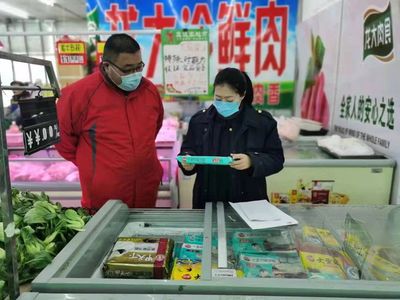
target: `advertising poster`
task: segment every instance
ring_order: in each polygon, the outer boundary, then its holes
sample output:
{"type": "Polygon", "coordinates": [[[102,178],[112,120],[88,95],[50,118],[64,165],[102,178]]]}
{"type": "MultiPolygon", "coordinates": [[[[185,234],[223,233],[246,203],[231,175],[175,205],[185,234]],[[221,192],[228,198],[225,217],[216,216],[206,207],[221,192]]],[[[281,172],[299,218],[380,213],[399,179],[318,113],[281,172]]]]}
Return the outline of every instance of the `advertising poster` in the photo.
{"type": "MultiPolygon", "coordinates": [[[[119,30],[190,29],[208,29],[210,33],[210,74],[209,83],[211,85],[218,70],[228,67],[236,67],[248,73],[253,81],[255,91],[255,103],[262,107],[271,109],[293,109],[296,40],[295,31],[297,22],[298,0],[266,0],[244,1],[210,1],[179,0],[169,1],[165,0],[153,1],[117,0],[87,0],[87,17],[90,29],[95,29],[111,31],[119,30]]],[[[157,84],[162,84],[163,78],[161,55],[161,34],[139,34],[135,37],[141,45],[143,58],[146,65],[144,75],[157,84]]]]}
{"type": "Polygon", "coordinates": [[[324,128],[329,129],[332,119],[335,96],[337,69],[337,65],[339,54],[339,44],[341,24],[342,0],[330,6],[326,9],[299,24],[297,28],[297,46],[298,80],[296,85],[295,100],[296,106],[295,115],[305,119],[310,119],[322,123],[324,128]]]}
{"type": "MultiPolygon", "coordinates": [[[[400,1],[394,0],[369,0],[357,1],[345,0],[343,4],[343,19],[340,46],[340,57],[338,71],[338,81],[332,126],[333,131],[339,134],[358,138],[366,142],[378,151],[400,161],[400,86],[399,82],[400,74],[400,1]]],[[[394,183],[392,198],[392,203],[400,204],[399,181],[399,168],[397,168],[394,183]]]]}
{"type": "Polygon", "coordinates": [[[163,29],[162,32],[162,58],[164,82],[164,90],[167,95],[208,95],[209,91],[209,31],[204,29],[176,30],[163,29]]]}

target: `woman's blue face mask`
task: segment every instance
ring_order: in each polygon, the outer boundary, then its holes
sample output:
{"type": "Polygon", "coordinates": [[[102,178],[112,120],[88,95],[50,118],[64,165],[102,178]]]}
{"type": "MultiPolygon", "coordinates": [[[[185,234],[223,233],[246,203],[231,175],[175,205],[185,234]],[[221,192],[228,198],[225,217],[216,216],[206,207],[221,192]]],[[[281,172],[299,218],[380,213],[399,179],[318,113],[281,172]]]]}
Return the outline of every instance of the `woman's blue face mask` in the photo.
{"type": "Polygon", "coordinates": [[[213,103],[218,113],[224,117],[228,117],[231,116],[239,111],[240,103],[235,101],[230,102],[217,99],[215,99],[213,103]]]}

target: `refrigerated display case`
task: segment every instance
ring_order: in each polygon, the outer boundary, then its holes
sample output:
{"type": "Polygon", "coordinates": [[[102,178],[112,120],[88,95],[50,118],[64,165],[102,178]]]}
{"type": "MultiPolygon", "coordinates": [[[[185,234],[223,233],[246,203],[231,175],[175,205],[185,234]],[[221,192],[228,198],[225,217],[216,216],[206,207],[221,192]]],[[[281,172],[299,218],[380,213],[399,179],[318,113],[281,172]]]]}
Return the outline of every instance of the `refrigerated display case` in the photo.
{"type": "MultiPolygon", "coordinates": [[[[338,159],[321,150],[317,145],[316,137],[307,137],[295,142],[288,142],[283,144],[285,161],[283,170],[266,178],[268,196],[271,202],[282,204],[292,202],[309,202],[337,204],[390,204],[393,174],[396,163],[393,159],[381,156],[376,159],[353,158],[349,159],[338,159]],[[317,192],[321,183],[330,186],[325,188],[326,193],[317,192]],[[317,196],[313,198],[313,191],[317,196]]],[[[179,169],[179,190],[181,207],[192,208],[192,192],[195,179],[195,175],[186,177],[179,169]]]]}
{"type": "Polygon", "coordinates": [[[359,204],[390,204],[393,175],[396,162],[392,159],[380,155],[373,159],[360,158],[339,159],[332,156],[317,146],[316,138],[300,140],[294,143],[284,143],[285,165],[282,171],[267,178],[268,188],[268,195],[272,202],[274,198],[280,202],[308,202],[358,205],[359,204]],[[325,196],[317,192],[321,189],[326,191],[325,196]],[[320,185],[325,185],[322,189],[320,185]]]}
{"type": "MultiPolygon", "coordinates": [[[[298,297],[324,299],[322,297],[400,299],[400,278],[396,277],[400,264],[397,260],[400,252],[400,238],[397,227],[400,222],[400,208],[396,206],[355,206],[285,205],[280,208],[299,221],[299,225],[274,229],[267,231],[251,231],[234,210],[220,203],[206,203],[206,210],[169,210],[129,209],[121,201],[109,201],[88,223],[84,232],[79,233],[39,275],[32,283],[32,291],[39,293],[42,298],[44,293],[75,294],[93,294],[110,295],[110,299],[119,299],[113,296],[116,290],[119,294],[174,295],[230,295],[245,296],[298,297]],[[142,279],[116,279],[104,278],[102,268],[117,238],[124,237],[171,238],[177,245],[182,244],[188,234],[195,235],[202,234],[201,275],[199,280],[142,279]],[[275,255],[288,253],[279,248],[290,246],[290,255],[298,254],[303,267],[300,278],[277,278],[283,275],[279,271],[282,266],[273,265],[269,278],[251,278],[244,268],[239,267],[241,255],[250,251],[235,247],[235,238],[243,233],[253,234],[262,240],[260,245],[268,250],[257,254],[275,255]],[[390,249],[391,257],[383,257],[374,250],[379,248],[390,249]],[[236,277],[216,276],[227,272],[227,267],[240,271],[235,273],[236,277]],[[371,270],[380,272],[387,267],[385,281],[371,270]],[[281,235],[290,238],[286,244],[277,241],[276,237],[281,235]],[[305,260],[315,257],[316,267],[305,260]],[[349,218],[357,221],[357,226],[349,225],[349,218]],[[332,276],[338,269],[340,277],[332,276]],[[335,270],[328,264],[337,264],[335,270]],[[360,238],[368,235],[368,239],[360,238]],[[339,257],[346,257],[343,261],[339,257]]],[[[254,270],[256,263],[248,270],[254,270]]]]}
{"type": "MultiPolygon", "coordinates": [[[[123,300],[127,299],[144,300],[204,300],[204,295],[180,295],[176,294],[170,295],[160,295],[116,294],[58,294],[50,293],[52,294],[38,293],[23,293],[17,300],[123,300]]],[[[320,300],[341,300],[348,299],[350,298],[327,297],[307,297],[287,296],[283,297],[275,296],[249,296],[245,295],[243,296],[235,296],[234,300],[307,300],[311,299],[320,300]]],[[[211,295],[207,295],[207,300],[232,300],[232,296],[211,295]]],[[[351,298],[353,300],[373,300],[373,298],[351,298]]]]}
{"type": "MultiPolygon", "coordinates": [[[[43,191],[47,193],[52,200],[58,202],[67,207],[79,207],[82,195],[77,167],[73,163],[63,159],[53,147],[43,150],[29,156],[24,156],[24,151],[23,147],[9,147],[9,155],[10,177],[12,186],[23,191],[39,192],[43,191]]],[[[176,182],[173,175],[173,168],[178,166],[174,163],[173,155],[174,143],[160,143],[156,145],[160,162],[163,168],[163,174],[162,181],[159,187],[157,203],[157,207],[177,207],[178,201],[176,182]]]]}

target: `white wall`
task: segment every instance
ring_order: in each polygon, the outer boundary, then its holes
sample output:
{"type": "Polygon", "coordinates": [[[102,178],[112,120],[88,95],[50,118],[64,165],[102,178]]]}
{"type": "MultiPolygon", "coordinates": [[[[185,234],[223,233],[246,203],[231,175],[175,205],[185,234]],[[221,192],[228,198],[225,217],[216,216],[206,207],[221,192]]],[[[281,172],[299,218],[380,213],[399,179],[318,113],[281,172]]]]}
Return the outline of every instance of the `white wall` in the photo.
{"type": "Polygon", "coordinates": [[[302,0],[302,20],[305,20],[313,16],[322,10],[335,3],[341,1],[339,0],[302,0]]]}

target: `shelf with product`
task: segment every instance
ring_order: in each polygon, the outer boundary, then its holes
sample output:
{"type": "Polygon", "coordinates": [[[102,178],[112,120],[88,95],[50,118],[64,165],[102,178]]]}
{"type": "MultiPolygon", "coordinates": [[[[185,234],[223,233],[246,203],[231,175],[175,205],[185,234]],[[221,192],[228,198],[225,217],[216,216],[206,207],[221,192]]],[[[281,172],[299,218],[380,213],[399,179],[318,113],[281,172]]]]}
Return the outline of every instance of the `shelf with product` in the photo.
{"type": "Polygon", "coordinates": [[[400,257],[400,244],[395,226],[400,220],[399,208],[395,206],[358,206],[282,205],[281,209],[299,221],[299,225],[265,230],[251,230],[233,209],[221,204],[207,204],[205,210],[157,210],[129,209],[119,201],[109,201],[88,223],[84,232],[79,233],[32,283],[32,291],[43,295],[47,293],[90,294],[109,295],[110,299],[120,299],[114,294],[117,289],[120,294],[157,295],[219,295],[230,296],[235,295],[312,298],[335,297],[343,299],[352,298],[400,298],[400,257]],[[175,245],[167,251],[165,245],[167,240],[175,245]],[[166,272],[156,272],[160,267],[166,272]],[[372,217],[376,222],[370,224],[372,217]]]}
{"type": "MultiPolygon", "coordinates": [[[[283,146],[285,158],[284,169],[278,173],[267,177],[267,194],[271,202],[275,204],[301,203],[350,204],[354,205],[363,204],[369,205],[382,204],[390,204],[393,175],[396,163],[393,159],[386,157],[381,157],[377,159],[356,158],[348,159],[339,159],[332,156],[320,149],[317,144],[317,137],[304,137],[294,142],[284,142],[283,146]]],[[[186,176],[179,170],[178,178],[180,183],[179,188],[181,207],[192,208],[192,192],[195,179],[195,175],[191,176],[186,176]]]]}

